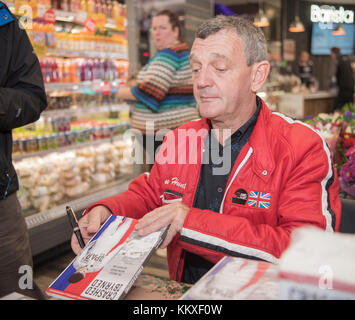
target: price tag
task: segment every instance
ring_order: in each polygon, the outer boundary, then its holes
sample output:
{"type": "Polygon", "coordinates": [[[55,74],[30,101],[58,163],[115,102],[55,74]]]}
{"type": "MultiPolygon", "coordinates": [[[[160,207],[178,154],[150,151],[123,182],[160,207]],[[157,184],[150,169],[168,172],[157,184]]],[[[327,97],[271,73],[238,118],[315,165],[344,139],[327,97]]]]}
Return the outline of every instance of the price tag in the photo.
{"type": "Polygon", "coordinates": [[[92,19],[88,19],[87,21],[86,19],[85,26],[85,27],[88,31],[93,32],[96,30],[96,22],[92,19]]]}
{"type": "Polygon", "coordinates": [[[120,31],[126,30],[125,29],[125,17],[123,16],[121,16],[117,18],[116,21],[116,29],[120,31]]]}
{"type": "Polygon", "coordinates": [[[92,18],[93,19],[95,20],[97,27],[101,28],[105,26],[106,22],[106,16],[104,14],[100,13],[98,14],[94,14],[92,18]]]}
{"type": "Polygon", "coordinates": [[[104,81],[103,87],[102,90],[104,95],[109,95],[111,91],[111,89],[110,82],[108,81],[104,81]]]}
{"type": "Polygon", "coordinates": [[[87,12],[83,11],[80,11],[77,13],[76,22],[80,24],[85,24],[85,22],[87,19],[87,12]]]}
{"type": "Polygon", "coordinates": [[[42,4],[38,4],[38,7],[37,16],[41,18],[44,17],[47,10],[45,6],[42,4]]]}
{"type": "Polygon", "coordinates": [[[54,24],[56,20],[56,15],[54,11],[50,9],[48,10],[44,13],[44,20],[45,22],[50,24],[54,24]]]}

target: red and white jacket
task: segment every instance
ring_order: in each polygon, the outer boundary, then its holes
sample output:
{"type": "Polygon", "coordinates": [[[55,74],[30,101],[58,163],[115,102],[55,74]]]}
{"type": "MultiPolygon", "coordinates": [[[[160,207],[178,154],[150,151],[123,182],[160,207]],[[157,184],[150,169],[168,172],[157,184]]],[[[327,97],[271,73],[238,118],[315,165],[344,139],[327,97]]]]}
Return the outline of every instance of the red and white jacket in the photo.
{"type": "Polygon", "coordinates": [[[142,174],[130,183],[128,190],[122,194],[99,201],[87,209],[86,213],[94,206],[101,204],[109,208],[112,213],[139,219],[147,213],[156,208],[172,201],[181,201],[191,208],[186,218],[180,234],[176,235],[168,247],[168,260],[170,279],[180,281],[184,263],[184,250],[192,252],[214,263],[218,262],[225,255],[245,255],[276,263],[289,243],[291,230],[307,223],[331,232],[339,230],[341,210],[338,179],[332,163],[330,152],[325,142],[317,132],[307,125],[270,110],[263,102],[257,122],[250,138],[241,151],[231,171],[219,213],[192,207],[200,176],[204,139],[209,130],[208,120],[204,119],[189,122],[171,132],[166,136],[150,174],[142,174]],[[197,143],[186,143],[186,138],[189,134],[197,136],[197,143]]]}

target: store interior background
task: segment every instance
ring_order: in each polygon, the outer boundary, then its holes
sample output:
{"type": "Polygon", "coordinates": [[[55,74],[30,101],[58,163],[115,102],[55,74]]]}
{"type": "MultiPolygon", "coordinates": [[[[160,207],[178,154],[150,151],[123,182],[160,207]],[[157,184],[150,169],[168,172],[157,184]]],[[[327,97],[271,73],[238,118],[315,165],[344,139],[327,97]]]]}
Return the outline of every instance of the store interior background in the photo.
{"type": "MultiPolygon", "coordinates": [[[[283,46],[284,40],[294,40],[295,44],[293,61],[287,61],[287,70],[282,70],[291,73],[296,73],[297,65],[297,57],[301,51],[306,51],[311,53],[312,29],[312,23],[310,15],[310,8],[312,4],[333,6],[337,9],[341,6],[346,10],[350,10],[355,11],[355,0],[349,0],[337,1],[327,0],[323,1],[301,0],[221,0],[215,1],[203,0],[199,1],[189,0],[173,0],[168,2],[166,1],[144,1],[144,5],[139,4],[140,1],[136,1],[138,7],[142,7],[138,11],[144,17],[148,11],[155,12],[161,8],[170,8],[179,13],[185,27],[185,39],[191,45],[194,38],[194,32],[199,24],[205,19],[213,16],[215,12],[215,5],[227,6],[231,11],[238,15],[246,15],[250,17],[255,17],[260,9],[262,8],[271,25],[263,29],[267,39],[270,53],[275,61],[285,61],[285,57],[283,53],[283,46]],[[288,30],[290,25],[298,14],[305,28],[305,32],[296,33],[288,30]]],[[[313,72],[314,76],[319,82],[319,90],[325,90],[327,86],[326,82],[328,74],[328,70],[326,66],[330,65],[330,55],[311,55],[311,59],[314,63],[314,68],[313,72]]],[[[149,39],[149,29],[140,28],[140,41],[137,43],[139,48],[138,71],[140,66],[144,64],[155,51],[154,45],[149,39]],[[150,52],[149,56],[143,53],[150,52]]],[[[136,59],[132,54],[132,62],[136,59]]],[[[131,71],[135,72],[133,64],[131,71]]],[[[351,60],[355,60],[354,55],[351,60]]],[[[278,67],[277,63],[273,66],[278,67]]]]}
{"type": "MultiPolygon", "coordinates": [[[[214,0],[119,0],[120,4],[125,6],[125,27],[118,34],[123,36],[127,42],[126,60],[129,64],[127,78],[132,77],[149,59],[156,51],[149,33],[150,21],[152,14],[163,9],[169,9],[178,13],[183,24],[185,39],[191,46],[197,26],[205,20],[214,16],[216,5],[225,6],[238,15],[255,16],[262,8],[271,25],[263,29],[267,38],[270,56],[272,60],[272,72],[282,76],[295,74],[297,67],[297,57],[302,50],[311,52],[312,30],[312,23],[310,17],[310,8],[311,4],[334,6],[338,9],[341,5],[346,10],[355,11],[355,0],[334,1],[326,0],[320,1],[302,0],[298,1],[290,0],[214,0]],[[294,19],[297,13],[305,28],[305,32],[299,33],[288,32],[288,27],[294,19]],[[287,41],[293,45],[294,50],[286,56],[284,45],[287,41]]],[[[70,247],[71,230],[65,214],[65,206],[69,204],[80,214],[88,205],[106,196],[124,191],[131,180],[141,172],[141,166],[134,166],[121,172],[117,179],[107,187],[103,186],[94,193],[85,193],[75,198],[59,203],[56,207],[37,212],[33,211],[25,217],[29,227],[31,244],[34,256],[35,276],[44,277],[44,285],[57,276],[73,257],[70,247]]],[[[330,55],[310,55],[314,64],[313,73],[318,82],[318,91],[327,91],[328,69],[330,62],[330,55]]],[[[146,270],[153,274],[168,278],[166,259],[161,256],[154,256],[146,270]]],[[[110,114],[123,112],[120,108],[108,110],[110,114]]],[[[66,26],[71,22],[60,21],[55,23],[66,26]]],[[[15,159],[22,160],[30,155],[21,155],[15,159]]],[[[351,60],[355,63],[355,55],[350,55],[351,60]]],[[[100,108],[99,112],[104,113],[100,108]]]]}

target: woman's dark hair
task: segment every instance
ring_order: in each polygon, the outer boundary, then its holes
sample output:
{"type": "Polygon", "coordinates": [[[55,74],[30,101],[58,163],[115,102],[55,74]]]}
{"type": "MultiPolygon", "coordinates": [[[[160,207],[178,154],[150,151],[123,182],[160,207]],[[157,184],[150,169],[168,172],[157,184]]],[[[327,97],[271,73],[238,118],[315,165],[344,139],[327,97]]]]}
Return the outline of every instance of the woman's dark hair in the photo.
{"type": "Polygon", "coordinates": [[[178,39],[181,43],[182,42],[184,41],[183,36],[182,29],[178,15],[173,12],[169,10],[165,9],[160,11],[154,15],[155,17],[158,16],[167,16],[169,19],[169,23],[171,24],[173,31],[177,26],[178,30],[178,39]]]}

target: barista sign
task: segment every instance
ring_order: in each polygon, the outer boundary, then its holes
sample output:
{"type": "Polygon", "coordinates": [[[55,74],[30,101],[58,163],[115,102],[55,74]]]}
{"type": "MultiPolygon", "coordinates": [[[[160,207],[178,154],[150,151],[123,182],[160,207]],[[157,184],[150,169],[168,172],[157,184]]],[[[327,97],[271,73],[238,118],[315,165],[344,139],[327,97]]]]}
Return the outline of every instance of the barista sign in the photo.
{"type": "Polygon", "coordinates": [[[324,5],[320,6],[316,5],[311,5],[311,21],[317,23],[329,24],[334,23],[339,23],[354,24],[354,11],[350,10],[345,10],[341,5],[337,10],[334,6],[324,5]]]}

